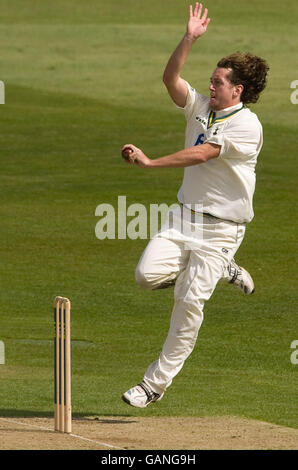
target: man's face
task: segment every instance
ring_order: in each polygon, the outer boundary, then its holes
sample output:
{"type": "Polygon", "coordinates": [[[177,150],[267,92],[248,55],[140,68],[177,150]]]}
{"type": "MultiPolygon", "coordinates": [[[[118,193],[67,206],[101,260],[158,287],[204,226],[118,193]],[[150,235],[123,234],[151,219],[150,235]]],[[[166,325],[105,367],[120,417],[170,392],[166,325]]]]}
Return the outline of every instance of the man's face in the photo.
{"type": "Polygon", "coordinates": [[[232,69],[220,68],[216,68],[212,75],[209,88],[210,92],[210,106],[212,110],[217,111],[234,105],[240,102],[241,91],[239,94],[239,85],[236,86],[231,83],[227,77],[232,69]]]}

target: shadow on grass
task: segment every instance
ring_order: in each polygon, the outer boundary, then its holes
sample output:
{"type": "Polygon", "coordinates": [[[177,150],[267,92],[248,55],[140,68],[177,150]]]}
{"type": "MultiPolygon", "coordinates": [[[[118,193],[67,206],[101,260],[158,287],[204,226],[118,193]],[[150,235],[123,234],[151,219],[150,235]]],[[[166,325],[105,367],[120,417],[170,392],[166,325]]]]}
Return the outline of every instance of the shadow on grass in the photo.
{"type": "MultiPolygon", "coordinates": [[[[73,419],[79,419],[99,422],[100,423],[123,424],[127,423],[129,421],[123,421],[119,418],[131,418],[132,416],[128,414],[121,414],[113,415],[95,412],[87,412],[85,413],[73,413],[73,419]],[[106,415],[107,419],[104,418],[106,415]]],[[[26,410],[4,409],[0,409],[0,417],[21,418],[54,418],[54,411],[42,411],[26,410]]]]}

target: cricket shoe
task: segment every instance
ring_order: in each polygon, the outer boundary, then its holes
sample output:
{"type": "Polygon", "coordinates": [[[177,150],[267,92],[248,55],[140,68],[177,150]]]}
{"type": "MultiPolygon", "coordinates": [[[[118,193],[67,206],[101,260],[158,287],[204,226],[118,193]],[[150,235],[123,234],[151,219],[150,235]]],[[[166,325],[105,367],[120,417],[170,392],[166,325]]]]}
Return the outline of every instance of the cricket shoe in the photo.
{"type": "Polygon", "coordinates": [[[253,294],[255,289],[253,280],[250,274],[244,268],[237,265],[233,258],[227,269],[228,273],[226,279],[229,283],[233,284],[240,289],[247,295],[253,294]]]}
{"type": "Polygon", "coordinates": [[[154,392],[143,382],[140,383],[126,392],[122,396],[122,400],[126,403],[132,406],[140,408],[145,408],[151,403],[157,402],[163,397],[164,393],[158,394],[154,392]]]}

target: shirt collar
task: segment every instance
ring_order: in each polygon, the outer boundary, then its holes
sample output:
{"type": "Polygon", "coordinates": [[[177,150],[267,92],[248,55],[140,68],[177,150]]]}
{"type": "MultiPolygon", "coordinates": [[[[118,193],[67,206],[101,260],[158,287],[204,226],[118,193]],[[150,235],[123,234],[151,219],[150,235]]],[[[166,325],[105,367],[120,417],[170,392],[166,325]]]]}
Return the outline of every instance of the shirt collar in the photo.
{"type": "Polygon", "coordinates": [[[237,103],[237,104],[218,111],[216,111],[216,118],[222,117],[228,114],[232,113],[232,112],[242,108],[243,107],[243,103],[241,102],[239,103],[237,103]]]}

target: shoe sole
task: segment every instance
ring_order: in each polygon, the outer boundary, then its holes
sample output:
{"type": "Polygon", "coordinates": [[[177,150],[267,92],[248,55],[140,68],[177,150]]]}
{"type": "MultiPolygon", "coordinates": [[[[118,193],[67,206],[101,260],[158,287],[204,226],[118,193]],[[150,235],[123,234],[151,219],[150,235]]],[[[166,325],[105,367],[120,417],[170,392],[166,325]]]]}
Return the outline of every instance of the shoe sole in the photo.
{"type": "Polygon", "coordinates": [[[121,396],[123,397],[121,397],[123,401],[127,404],[132,406],[129,400],[123,395],[121,396]]]}
{"type": "Polygon", "coordinates": [[[122,397],[121,397],[124,402],[129,405],[133,407],[140,408],[145,408],[147,407],[149,403],[147,405],[143,406],[139,406],[132,404],[130,400],[129,399],[124,396],[126,395],[122,395],[122,397]]]}
{"type": "Polygon", "coordinates": [[[252,295],[255,291],[254,283],[252,278],[248,271],[246,270],[244,269],[246,268],[240,267],[241,268],[243,272],[245,272],[247,277],[250,281],[252,286],[253,286],[252,290],[249,292],[247,292],[247,287],[244,289],[240,288],[246,296],[247,295],[252,295]]]}
{"type": "Polygon", "coordinates": [[[163,394],[156,400],[155,401],[151,401],[144,406],[139,406],[132,404],[130,400],[124,395],[126,394],[123,394],[122,397],[121,397],[124,402],[129,405],[133,407],[140,408],[146,408],[149,404],[154,403],[155,403],[161,400],[163,396],[163,394]]]}

